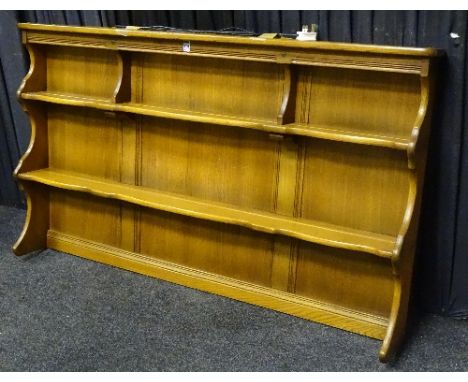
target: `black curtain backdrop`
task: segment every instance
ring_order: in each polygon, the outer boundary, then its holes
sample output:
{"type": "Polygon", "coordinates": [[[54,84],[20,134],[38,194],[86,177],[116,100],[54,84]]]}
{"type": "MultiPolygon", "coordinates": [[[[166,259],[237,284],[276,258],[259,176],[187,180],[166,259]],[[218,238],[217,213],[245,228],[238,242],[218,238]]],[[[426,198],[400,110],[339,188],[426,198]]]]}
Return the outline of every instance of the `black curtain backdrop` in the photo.
{"type": "Polygon", "coordinates": [[[21,45],[15,22],[19,22],[96,26],[134,25],[139,26],[160,25],[180,28],[217,30],[233,27],[243,28],[257,33],[274,32],[293,34],[304,24],[318,23],[320,40],[406,46],[429,46],[443,49],[446,53],[441,66],[439,81],[439,93],[435,111],[422,218],[416,275],[416,295],[420,306],[427,311],[468,319],[468,82],[467,47],[468,11],[462,11],[1,11],[0,19],[0,204],[25,206],[21,195],[12,179],[11,174],[20,156],[26,149],[29,138],[28,120],[17,102],[15,92],[26,72],[27,58],[21,45]]]}

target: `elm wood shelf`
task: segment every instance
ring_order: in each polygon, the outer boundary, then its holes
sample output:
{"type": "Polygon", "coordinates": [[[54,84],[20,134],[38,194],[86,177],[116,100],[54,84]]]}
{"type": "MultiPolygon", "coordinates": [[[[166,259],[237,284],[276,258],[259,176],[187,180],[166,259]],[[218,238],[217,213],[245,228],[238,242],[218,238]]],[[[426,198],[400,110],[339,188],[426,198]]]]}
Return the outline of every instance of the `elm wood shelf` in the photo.
{"type": "Polygon", "coordinates": [[[19,24],[31,61],[30,69],[17,94],[31,121],[31,142],[14,173],[26,193],[28,206],[24,228],[13,249],[17,255],[50,248],[307,319],[382,340],[379,359],[387,363],[397,352],[404,337],[410,296],[433,101],[436,59],[442,53],[432,48],[408,48],[205,35],[98,28],[19,24]]]}
{"type": "Polygon", "coordinates": [[[365,252],[387,258],[391,258],[396,245],[396,237],[361,231],[319,222],[300,220],[259,211],[245,210],[217,203],[209,202],[190,197],[161,192],[148,188],[124,184],[87,176],[51,169],[45,169],[19,174],[19,179],[36,182],[57,188],[87,193],[101,197],[115,199],[145,207],[183,215],[222,223],[238,225],[246,228],[271,234],[279,234],[319,244],[352,250],[365,252]]]}
{"type": "Polygon", "coordinates": [[[221,125],[254,129],[279,134],[287,134],[338,141],[371,145],[402,150],[407,150],[411,142],[409,138],[368,133],[342,128],[329,126],[309,125],[294,123],[282,125],[273,124],[260,120],[248,120],[219,115],[192,112],[174,109],[153,107],[148,105],[129,103],[115,103],[103,97],[99,98],[87,97],[41,91],[43,92],[25,93],[21,94],[21,99],[40,101],[54,104],[81,107],[87,107],[105,111],[138,114],[155,117],[221,125]]]}

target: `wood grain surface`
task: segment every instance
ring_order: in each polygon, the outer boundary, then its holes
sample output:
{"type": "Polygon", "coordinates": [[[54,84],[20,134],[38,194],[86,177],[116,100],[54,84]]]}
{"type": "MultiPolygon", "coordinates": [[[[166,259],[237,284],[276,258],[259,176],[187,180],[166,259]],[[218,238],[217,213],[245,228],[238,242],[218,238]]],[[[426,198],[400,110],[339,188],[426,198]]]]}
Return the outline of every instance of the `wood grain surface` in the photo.
{"type": "Polygon", "coordinates": [[[406,48],[319,42],[314,43],[210,35],[20,24],[32,66],[17,94],[32,121],[32,140],[15,173],[28,196],[28,213],[24,229],[14,248],[18,255],[47,247],[272,309],[383,340],[379,358],[385,363],[394,356],[404,337],[429,136],[437,50],[430,48],[406,48]],[[190,51],[182,48],[190,41],[190,51]]]}

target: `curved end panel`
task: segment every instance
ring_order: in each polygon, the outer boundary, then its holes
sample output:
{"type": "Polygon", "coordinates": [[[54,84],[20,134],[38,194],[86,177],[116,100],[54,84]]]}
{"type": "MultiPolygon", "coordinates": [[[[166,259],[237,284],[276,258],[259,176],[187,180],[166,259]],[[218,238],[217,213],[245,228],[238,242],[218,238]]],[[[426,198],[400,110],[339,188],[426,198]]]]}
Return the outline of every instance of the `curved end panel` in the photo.
{"type": "Polygon", "coordinates": [[[29,70],[27,74],[21,83],[17,91],[17,97],[21,102],[21,94],[24,92],[34,92],[47,90],[46,89],[47,74],[46,69],[46,60],[45,53],[37,47],[30,44],[26,44],[26,48],[29,54],[30,60],[30,66],[29,70]]]}
{"type": "Polygon", "coordinates": [[[406,209],[401,228],[399,232],[392,259],[392,266],[394,281],[394,290],[392,303],[387,331],[381,348],[379,354],[380,361],[386,363],[392,360],[398,351],[403,342],[406,329],[413,274],[413,269],[416,247],[417,230],[419,219],[419,214],[421,198],[417,192],[418,188],[418,179],[415,171],[410,171],[409,180],[410,184],[406,209]]]}
{"type": "Polygon", "coordinates": [[[389,322],[388,328],[379,353],[379,360],[384,363],[388,363],[394,358],[400,347],[403,340],[406,327],[408,307],[409,293],[402,294],[401,279],[397,279],[395,283],[394,293],[389,322]]]}
{"type": "MultiPolygon", "coordinates": [[[[48,163],[47,113],[44,105],[27,102],[21,99],[21,93],[26,92],[33,92],[45,90],[47,78],[45,52],[41,49],[34,45],[26,44],[30,57],[30,70],[22,82],[17,92],[17,96],[24,109],[29,115],[31,123],[31,136],[28,148],[20,160],[14,172],[15,179],[21,173],[47,167],[48,163]]],[[[14,254],[23,255],[36,250],[44,249],[46,245],[46,239],[49,221],[48,191],[42,186],[21,181],[20,186],[26,194],[27,204],[27,214],[23,230],[13,248],[14,254]]]]}
{"type": "Polygon", "coordinates": [[[27,84],[35,71],[36,64],[35,66],[36,60],[34,50],[30,45],[26,45],[26,49],[28,52],[30,60],[30,66],[28,72],[24,78],[23,79],[18,89],[17,90],[16,94],[18,101],[22,101],[21,97],[21,93],[25,92],[27,88],[27,84]]]}
{"type": "Polygon", "coordinates": [[[389,363],[391,360],[391,358],[389,354],[387,349],[383,349],[383,347],[382,347],[379,352],[379,361],[383,363],[389,363]]]}
{"type": "Polygon", "coordinates": [[[45,110],[46,106],[21,99],[21,94],[25,92],[32,92],[41,91],[46,89],[46,60],[45,53],[36,46],[28,44],[26,47],[30,56],[30,69],[26,76],[23,80],[17,92],[17,96],[25,112],[28,113],[31,123],[31,135],[28,147],[19,162],[13,173],[16,178],[20,172],[29,171],[47,166],[48,162],[47,133],[47,119],[45,110]]]}
{"type": "Polygon", "coordinates": [[[408,166],[410,170],[410,185],[406,210],[398,236],[392,259],[392,265],[394,277],[394,293],[387,332],[379,353],[380,362],[390,362],[396,354],[403,342],[406,330],[413,274],[413,267],[416,249],[417,229],[419,222],[421,203],[421,195],[418,191],[424,181],[425,163],[429,133],[429,129],[431,85],[428,75],[428,67],[421,77],[421,100],[407,152],[408,158],[408,166]]]}
{"type": "Polygon", "coordinates": [[[417,173],[413,170],[411,170],[408,177],[409,185],[407,202],[401,226],[397,236],[397,238],[393,252],[392,263],[394,275],[398,275],[400,272],[397,266],[400,257],[409,241],[417,239],[410,235],[414,235],[414,216],[419,217],[419,209],[420,195],[418,195],[418,182],[417,173]]]}
{"type": "Polygon", "coordinates": [[[38,184],[34,184],[22,181],[21,185],[27,197],[27,213],[23,229],[17,241],[13,246],[14,253],[19,256],[24,255],[37,250],[41,250],[47,248],[47,232],[49,228],[49,194],[47,188],[38,184]]]}
{"type": "Polygon", "coordinates": [[[421,203],[421,196],[418,191],[424,179],[425,162],[429,132],[428,120],[430,116],[430,91],[431,83],[428,76],[428,67],[420,79],[421,89],[421,98],[418,112],[411,135],[411,139],[407,149],[408,165],[410,171],[409,180],[410,184],[406,210],[398,236],[392,259],[392,265],[394,277],[394,293],[387,332],[379,353],[380,362],[390,362],[396,354],[403,342],[406,329],[413,274],[413,266],[415,257],[417,233],[421,203]]]}
{"type": "Polygon", "coordinates": [[[416,118],[413,128],[411,132],[411,136],[407,151],[408,161],[408,167],[411,169],[415,169],[417,165],[416,164],[416,159],[417,155],[416,151],[425,143],[420,143],[421,137],[421,131],[426,121],[428,112],[429,102],[429,88],[430,84],[427,76],[422,76],[420,82],[421,80],[421,99],[420,104],[416,118]]]}
{"type": "Polygon", "coordinates": [[[47,127],[47,122],[46,113],[41,108],[46,106],[39,104],[31,104],[23,107],[30,117],[31,127],[31,133],[29,145],[25,152],[19,161],[17,166],[14,171],[14,177],[17,178],[19,173],[44,168],[48,166],[48,150],[47,127]]]}
{"type": "Polygon", "coordinates": [[[394,359],[395,355],[395,353],[389,351],[389,346],[387,343],[387,346],[382,345],[382,346],[379,352],[379,361],[383,363],[389,363],[394,359]]]}

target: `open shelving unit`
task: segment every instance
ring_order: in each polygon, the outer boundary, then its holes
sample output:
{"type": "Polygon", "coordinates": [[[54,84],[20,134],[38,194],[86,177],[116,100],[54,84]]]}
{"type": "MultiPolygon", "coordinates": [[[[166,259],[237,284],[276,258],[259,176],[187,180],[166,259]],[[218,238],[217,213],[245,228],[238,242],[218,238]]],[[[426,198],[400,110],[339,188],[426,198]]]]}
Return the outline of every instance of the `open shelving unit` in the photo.
{"type": "Polygon", "coordinates": [[[384,340],[379,358],[386,362],[395,352],[403,337],[409,298],[429,128],[436,50],[250,38],[109,29],[20,24],[32,65],[17,95],[30,115],[32,128],[31,143],[15,172],[28,197],[28,212],[24,230],[14,248],[17,255],[48,247],[98,261],[384,340]]]}

